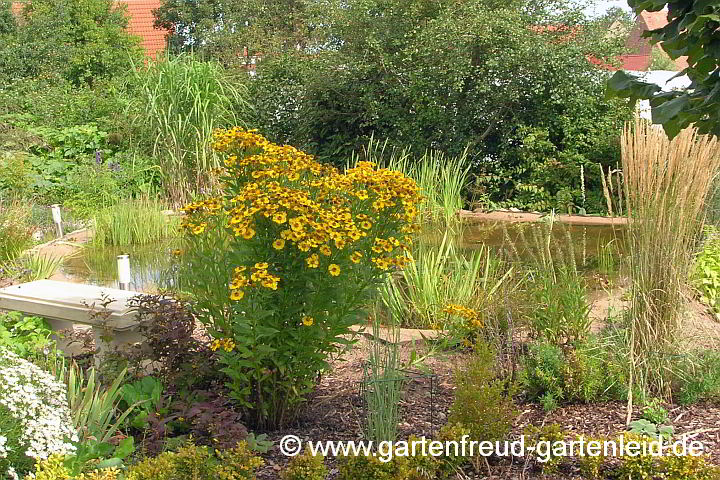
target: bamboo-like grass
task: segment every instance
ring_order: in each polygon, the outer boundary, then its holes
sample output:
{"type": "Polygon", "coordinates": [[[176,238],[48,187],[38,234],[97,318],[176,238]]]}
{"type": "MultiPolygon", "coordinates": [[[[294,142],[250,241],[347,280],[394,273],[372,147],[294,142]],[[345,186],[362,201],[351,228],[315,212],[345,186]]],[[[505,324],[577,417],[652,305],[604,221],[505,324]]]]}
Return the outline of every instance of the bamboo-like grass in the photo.
{"type": "Polygon", "coordinates": [[[163,214],[164,206],[156,200],[144,199],[136,199],[134,200],[126,200],[98,212],[93,218],[94,230],[92,243],[94,247],[139,245],[147,245],[172,236],[177,233],[178,222],[176,218],[163,214]]]}
{"type": "Polygon", "coordinates": [[[628,313],[628,340],[631,374],[630,382],[635,391],[669,398],[674,358],[678,351],[678,337],[684,305],[686,284],[692,264],[694,252],[699,243],[709,193],[720,163],[717,140],[713,137],[700,135],[692,127],[685,130],[672,140],[668,139],[662,129],[638,118],[634,123],[627,123],[621,139],[625,200],[630,219],[628,229],[629,274],[631,282],[631,298],[628,313]]]}
{"type": "Polygon", "coordinates": [[[212,170],[221,166],[220,158],[210,149],[213,130],[219,127],[237,125],[240,120],[234,109],[247,107],[244,89],[231,81],[221,65],[215,62],[200,61],[188,54],[151,63],[146,67],[136,69],[136,77],[140,85],[139,105],[141,113],[139,119],[144,128],[154,136],[153,152],[162,169],[165,189],[176,206],[187,202],[193,192],[201,192],[213,188],[212,170]]]}

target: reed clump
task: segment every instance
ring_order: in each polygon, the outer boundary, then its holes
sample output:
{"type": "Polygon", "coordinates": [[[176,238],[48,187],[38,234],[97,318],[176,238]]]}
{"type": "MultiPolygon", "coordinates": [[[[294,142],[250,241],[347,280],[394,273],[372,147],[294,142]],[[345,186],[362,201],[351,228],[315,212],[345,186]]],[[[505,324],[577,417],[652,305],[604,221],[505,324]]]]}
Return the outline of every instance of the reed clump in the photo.
{"type": "Polygon", "coordinates": [[[94,247],[141,245],[147,245],[176,235],[179,227],[179,222],[176,217],[169,216],[162,213],[165,208],[159,201],[148,199],[134,199],[124,201],[100,211],[94,217],[94,233],[92,242],[94,247]]]}
{"type": "Polygon", "coordinates": [[[713,137],[699,135],[695,129],[686,129],[671,141],[660,128],[638,118],[634,123],[627,123],[621,139],[625,202],[630,219],[627,240],[631,299],[627,313],[631,384],[637,392],[650,393],[669,398],[671,393],[672,361],[678,350],[677,335],[679,331],[687,281],[692,265],[694,251],[698,246],[710,191],[720,163],[717,140],[713,137]]]}

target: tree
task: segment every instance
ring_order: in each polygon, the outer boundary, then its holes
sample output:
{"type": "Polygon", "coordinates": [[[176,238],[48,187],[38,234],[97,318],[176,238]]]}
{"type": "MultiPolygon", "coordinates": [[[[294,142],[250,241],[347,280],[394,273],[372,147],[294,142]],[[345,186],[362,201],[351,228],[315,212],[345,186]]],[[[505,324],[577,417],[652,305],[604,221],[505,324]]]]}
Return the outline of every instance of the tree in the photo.
{"type": "Polygon", "coordinates": [[[0,2],[0,36],[14,31],[15,27],[15,22],[11,10],[11,2],[4,0],[0,2]]]}
{"type": "Polygon", "coordinates": [[[664,92],[657,85],[642,81],[629,73],[617,71],[608,83],[609,92],[620,97],[630,98],[633,103],[638,99],[649,99],[651,107],[653,123],[662,124],[667,135],[671,138],[693,123],[700,132],[715,135],[720,135],[720,57],[720,0],[680,0],[669,3],[662,0],[629,0],[629,4],[637,14],[643,11],[658,11],[668,8],[668,25],[643,33],[654,44],[662,42],[663,50],[674,60],[681,56],[687,56],[689,66],[682,72],[690,78],[691,83],[687,90],[664,92]]]}
{"type": "Polygon", "coordinates": [[[483,180],[481,186],[491,201],[505,205],[545,209],[559,207],[558,193],[580,205],[580,164],[598,171],[597,162],[614,165],[618,157],[618,135],[629,110],[603,98],[607,72],[593,65],[587,58],[607,59],[619,52],[625,39],[620,36],[607,37],[607,24],[587,21],[569,2],[517,0],[327,0],[324,17],[314,33],[318,49],[267,57],[259,64],[257,77],[250,83],[251,97],[259,99],[255,123],[275,140],[297,144],[324,158],[343,162],[350,152],[360,150],[371,137],[389,140],[392,145],[421,153],[430,148],[457,155],[469,145],[476,175],[483,180]]]}
{"type": "Polygon", "coordinates": [[[170,39],[171,48],[177,52],[191,50],[206,57],[216,59],[229,66],[242,61],[244,49],[248,48],[250,54],[265,53],[300,47],[304,47],[310,28],[307,23],[307,10],[308,4],[306,0],[199,0],[192,2],[184,0],[163,0],[162,5],[154,11],[156,27],[170,29],[174,32],[170,39]]]}
{"type": "Polygon", "coordinates": [[[0,35],[0,70],[8,79],[33,78],[59,75],[74,84],[91,84],[98,78],[108,77],[127,71],[133,62],[142,57],[138,38],[130,35],[126,30],[128,22],[124,6],[116,6],[112,0],[34,0],[24,5],[13,30],[0,35]]]}

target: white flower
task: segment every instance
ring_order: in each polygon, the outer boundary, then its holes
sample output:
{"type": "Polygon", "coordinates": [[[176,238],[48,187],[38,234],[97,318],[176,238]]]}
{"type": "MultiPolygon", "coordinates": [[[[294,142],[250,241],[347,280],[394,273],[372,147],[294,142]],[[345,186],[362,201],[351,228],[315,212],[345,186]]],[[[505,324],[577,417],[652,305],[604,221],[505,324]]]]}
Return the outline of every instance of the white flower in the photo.
{"type": "MultiPolygon", "coordinates": [[[[31,363],[8,351],[0,350],[0,404],[6,408],[22,427],[23,432],[18,440],[27,456],[36,459],[47,459],[52,453],[69,454],[76,450],[70,441],[76,441],[77,435],[71,421],[70,411],[67,402],[65,385],[56,381],[51,375],[31,363]]],[[[8,458],[7,438],[0,435],[0,458],[8,458]]],[[[8,478],[18,478],[11,467],[7,472],[8,478]]]]}

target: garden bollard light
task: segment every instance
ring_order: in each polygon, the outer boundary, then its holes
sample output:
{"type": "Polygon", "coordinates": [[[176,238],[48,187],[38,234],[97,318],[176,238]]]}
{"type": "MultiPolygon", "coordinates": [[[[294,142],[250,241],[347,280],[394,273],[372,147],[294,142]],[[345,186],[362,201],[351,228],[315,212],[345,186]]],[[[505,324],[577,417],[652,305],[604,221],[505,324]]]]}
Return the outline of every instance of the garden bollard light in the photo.
{"type": "Polygon", "coordinates": [[[58,238],[62,238],[63,236],[62,221],[60,208],[60,204],[54,204],[50,206],[54,223],[56,224],[58,233],[58,238]]]}
{"type": "Polygon", "coordinates": [[[119,288],[123,290],[129,290],[129,286],[131,281],[131,277],[130,262],[129,255],[125,254],[121,255],[118,255],[117,258],[118,278],[119,288]]]}

